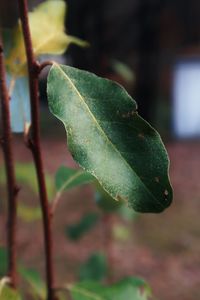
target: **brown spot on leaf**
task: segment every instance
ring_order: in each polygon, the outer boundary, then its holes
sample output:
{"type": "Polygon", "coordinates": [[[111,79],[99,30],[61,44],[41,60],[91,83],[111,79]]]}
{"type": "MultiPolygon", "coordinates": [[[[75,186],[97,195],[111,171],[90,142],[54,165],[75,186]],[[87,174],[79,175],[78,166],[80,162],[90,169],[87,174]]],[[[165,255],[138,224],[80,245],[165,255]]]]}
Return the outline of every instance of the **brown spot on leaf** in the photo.
{"type": "Polygon", "coordinates": [[[165,190],[164,193],[165,196],[168,196],[169,193],[168,190],[165,190]]]}
{"type": "Polygon", "coordinates": [[[119,201],[123,201],[127,203],[128,203],[128,198],[120,195],[118,193],[116,196],[116,200],[119,201]]]}
{"type": "Polygon", "coordinates": [[[154,178],[157,183],[159,183],[160,179],[159,181],[159,177],[156,177],[154,178]]]}
{"type": "Polygon", "coordinates": [[[138,136],[139,138],[144,139],[144,137],[145,137],[143,133],[139,133],[138,136]]]}

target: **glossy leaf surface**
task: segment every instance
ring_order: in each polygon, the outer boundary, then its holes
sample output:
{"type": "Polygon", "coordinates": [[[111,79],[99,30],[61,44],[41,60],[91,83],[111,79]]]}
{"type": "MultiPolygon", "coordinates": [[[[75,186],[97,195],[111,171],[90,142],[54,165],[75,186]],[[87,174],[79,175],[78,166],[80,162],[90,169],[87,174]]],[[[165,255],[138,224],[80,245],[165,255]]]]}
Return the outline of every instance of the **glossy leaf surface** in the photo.
{"type": "Polygon", "coordinates": [[[131,207],[140,212],[160,212],[170,205],[172,198],[172,189],[170,185],[168,175],[169,161],[166,151],[158,133],[145,121],[137,114],[137,104],[122,87],[114,82],[98,77],[93,74],[70,67],[54,64],[51,69],[48,78],[48,94],[49,108],[54,115],[63,122],[67,132],[68,140],[68,147],[71,152],[74,159],[87,171],[96,177],[105,190],[116,200],[123,200],[128,203],[131,207]]]}
{"type": "Polygon", "coordinates": [[[92,282],[85,282],[72,285],[70,288],[73,300],[114,300],[112,299],[119,300],[131,299],[136,300],[147,300],[150,293],[149,287],[143,282],[145,281],[135,278],[128,278],[123,280],[111,286],[104,286],[98,283],[92,282]],[[143,292],[140,290],[143,289],[143,292]]]}

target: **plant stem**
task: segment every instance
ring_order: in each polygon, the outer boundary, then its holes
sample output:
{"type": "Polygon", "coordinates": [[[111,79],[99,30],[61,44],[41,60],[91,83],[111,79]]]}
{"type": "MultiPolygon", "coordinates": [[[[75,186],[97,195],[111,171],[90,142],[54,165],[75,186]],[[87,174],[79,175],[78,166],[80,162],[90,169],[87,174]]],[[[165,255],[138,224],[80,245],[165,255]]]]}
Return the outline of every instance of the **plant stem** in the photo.
{"type": "Polygon", "coordinates": [[[19,10],[21,20],[27,59],[29,79],[30,96],[31,106],[31,114],[32,124],[30,130],[29,142],[28,143],[30,148],[32,152],[37,174],[41,207],[43,216],[44,239],[45,247],[46,270],[47,288],[47,300],[55,300],[56,298],[54,294],[54,279],[53,260],[53,256],[52,225],[51,218],[46,187],[45,180],[43,164],[41,149],[39,119],[39,92],[38,79],[40,71],[40,66],[35,59],[33,51],[32,43],[28,20],[28,9],[26,0],[18,0],[19,10]]]}
{"type": "Polygon", "coordinates": [[[16,270],[16,234],[17,212],[17,196],[19,189],[17,186],[16,181],[14,168],[14,164],[12,142],[12,137],[10,120],[9,95],[8,90],[6,86],[6,72],[4,63],[3,46],[1,35],[0,31],[0,92],[1,104],[2,126],[2,135],[1,142],[4,155],[5,164],[7,181],[8,201],[8,208],[7,233],[8,261],[8,275],[10,279],[10,283],[13,288],[17,287],[16,286],[17,273],[16,270]]]}

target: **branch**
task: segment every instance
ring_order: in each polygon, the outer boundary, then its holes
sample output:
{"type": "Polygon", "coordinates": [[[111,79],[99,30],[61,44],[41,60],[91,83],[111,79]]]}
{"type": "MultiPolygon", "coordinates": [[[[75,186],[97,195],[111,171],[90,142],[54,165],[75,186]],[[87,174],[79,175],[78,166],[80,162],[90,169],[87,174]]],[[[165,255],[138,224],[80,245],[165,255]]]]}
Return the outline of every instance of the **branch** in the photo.
{"type": "Polygon", "coordinates": [[[0,33],[0,92],[1,104],[2,126],[2,134],[1,143],[4,155],[5,164],[7,181],[8,203],[8,212],[7,229],[8,237],[7,235],[8,258],[8,275],[10,278],[10,283],[13,288],[17,287],[16,286],[16,280],[17,276],[16,267],[16,233],[17,211],[17,196],[19,189],[17,186],[16,181],[14,169],[14,163],[13,154],[12,141],[10,113],[9,103],[10,97],[6,85],[6,72],[4,63],[3,46],[1,32],[0,33]]]}
{"type": "Polygon", "coordinates": [[[29,79],[30,96],[31,108],[31,115],[32,123],[30,129],[30,133],[28,143],[28,145],[32,153],[36,169],[39,189],[40,201],[41,206],[42,210],[43,220],[44,240],[45,246],[46,271],[47,285],[47,300],[55,300],[54,289],[54,283],[53,256],[53,250],[51,218],[46,187],[43,164],[41,149],[40,133],[39,120],[40,122],[39,111],[39,94],[38,79],[40,71],[40,66],[35,59],[33,51],[32,43],[28,21],[28,9],[26,0],[18,0],[19,10],[21,20],[27,59],[29,79]]]}

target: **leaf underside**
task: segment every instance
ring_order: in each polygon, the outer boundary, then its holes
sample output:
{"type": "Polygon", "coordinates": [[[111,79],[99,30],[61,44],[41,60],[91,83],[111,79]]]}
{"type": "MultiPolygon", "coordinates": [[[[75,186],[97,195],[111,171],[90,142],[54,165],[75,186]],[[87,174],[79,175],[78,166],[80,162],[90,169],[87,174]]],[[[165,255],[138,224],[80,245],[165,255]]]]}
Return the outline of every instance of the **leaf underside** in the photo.
{"type": "Polygon", "coordinates": [[[123,200],[129,204],[135,210],[141,212],[160,212],[170,205],[172,198],[172,189],[168,178],[169,161],[166,151],[158,133],[145,121],[138,115],[136,103],[121,86],[114,82],[97,76],[88,72],[80,70],[67,66],[54,64],[49,72],[47,89],[50,112],[63,122],[67,132],[68,147],[74,159],[87,171],[94,175],[105,190],[116,200],[123,200]]]}

